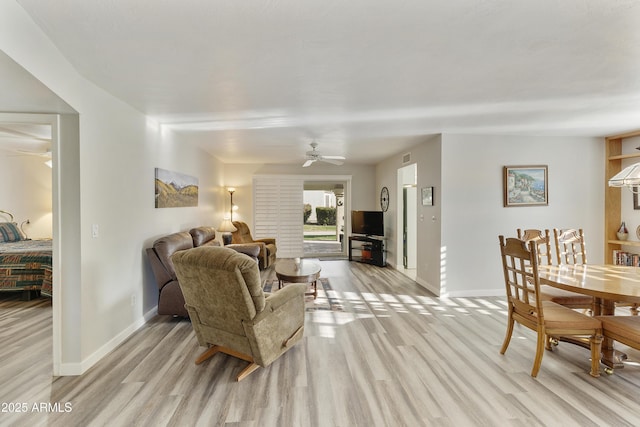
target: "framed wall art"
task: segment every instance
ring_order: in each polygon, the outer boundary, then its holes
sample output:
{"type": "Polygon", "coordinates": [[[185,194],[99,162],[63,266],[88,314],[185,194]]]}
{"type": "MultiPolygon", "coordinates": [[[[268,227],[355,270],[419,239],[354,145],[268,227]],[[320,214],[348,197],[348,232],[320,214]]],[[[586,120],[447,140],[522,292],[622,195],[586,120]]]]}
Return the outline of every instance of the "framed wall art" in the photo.
{"type": "Polygon", "coordinates": [[[544,206],[548,205],[548,168],[545,164],[535,166],[504,166],[503,171],[503,185],[504,207],[525,206],[544,206]]]}
{"type": "Polygon", "coordinates": [[[434,187],[424,187],[421,189],[422,201],[422,205],[425,206],[433,206],[434,202],[434,187]]]}
{"type": "Polygon", "coordinates": [[[198,206],[198,178],[184,174],[159,168],[155,168],[155,208],[192,207],[198,206]]]}

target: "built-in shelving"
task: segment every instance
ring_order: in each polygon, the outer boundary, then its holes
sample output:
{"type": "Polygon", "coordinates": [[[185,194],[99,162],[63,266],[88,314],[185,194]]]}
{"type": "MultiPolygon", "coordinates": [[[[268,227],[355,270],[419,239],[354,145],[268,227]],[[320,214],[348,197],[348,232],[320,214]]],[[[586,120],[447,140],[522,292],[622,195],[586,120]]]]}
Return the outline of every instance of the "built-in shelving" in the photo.
{"type": "Polygon", "coordinates": [[[622,170],[622,161],[626,159],[640,159],[640,152],[625,154],[622,153],[622,146],[623,140],[634,137],[640,136],[640,130],[632,132],[611,136],[605,138],[606,150],[605,173],[605,193],[604,250],[604,259],[605,263],[612,263],[614,259],[614,251],[621,251],[623,246],[632,247],[640,247],[640,241],[618,240],[616,234],[621,222],[621,189],[608,186],[608,179],[622,170]]]}
{"type": "Polygon", "coordinates": [[[611,244],[621,245],[628,246],[636,246],[640,247],[640,241],[631,241],[625,240],[627,241],[619,240],[608,240],[608,243],[611,244]]]}
{"type": "Polygon", "coordinates": [[[639,153],[623,154],[611,156],[610,155],[609,160],[619,160],[632,158],[636,158],[640,157],[640,151],[639,153]]]}

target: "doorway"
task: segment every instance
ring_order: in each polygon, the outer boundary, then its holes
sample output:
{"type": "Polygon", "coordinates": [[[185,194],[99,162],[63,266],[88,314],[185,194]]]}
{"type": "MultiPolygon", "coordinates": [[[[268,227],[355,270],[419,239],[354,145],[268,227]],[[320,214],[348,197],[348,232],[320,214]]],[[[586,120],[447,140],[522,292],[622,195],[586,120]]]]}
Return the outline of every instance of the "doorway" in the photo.
{"type": "Polygon", "coordinates": [[[303,210],[304,238],[304,257],[345,257],[346,251],[345,243],[346,219],[346,208],[348,181],[338,180],[305,180],[303,186],[303,198],[304,206],[303,210]]]}
{"type": "Polygon", "coordinates": [[[398,198],[397,235],[402,237],[398,241],[397,253],[402,254],[396,261],[396,269],[414,280],[416,276],[417,260],[417,208],[418,204],[417,187],[417,164],[412,164],[398,169],[397,190],[401,197],[398,198]]]}

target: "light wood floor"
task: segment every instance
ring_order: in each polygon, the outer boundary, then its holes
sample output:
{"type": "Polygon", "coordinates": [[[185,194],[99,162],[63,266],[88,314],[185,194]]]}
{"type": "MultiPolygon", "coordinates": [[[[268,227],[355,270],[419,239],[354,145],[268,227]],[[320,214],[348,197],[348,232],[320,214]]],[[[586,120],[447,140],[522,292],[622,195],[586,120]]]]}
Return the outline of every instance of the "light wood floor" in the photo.
{"type": "Polygon", "coordinates": [[[255,372],[238,384],[233,378],[247,363],[222,354],[197,367],[193,361],[200,352],[189,322],[158,316],[81,377],[51,377],[51,310],[45,299],[23,303],[0,295],[0,401],[6,410],[11,403],[27,403],[27,413],[0,413],[0,425],[107,426],[407,426],[555,426],[640,426],[640,363],[640,352],[629,350],[630,361],[625,368],[596,379],[589,376],[588,351],[565,343],[545,354],[537,380],[529,376],[534,354],[534,334],[524,328],[517,328],[506,356],[498,353],[505,332],[506,314],[503,298],[436,298],[397,271],[344,261],[322,261],[322,277],[328,277],[345,310],[307,312],[305,339],[269,367],[255,372]],[[33,404],[45,403],[58,412],[33,412],[33,404]]]}

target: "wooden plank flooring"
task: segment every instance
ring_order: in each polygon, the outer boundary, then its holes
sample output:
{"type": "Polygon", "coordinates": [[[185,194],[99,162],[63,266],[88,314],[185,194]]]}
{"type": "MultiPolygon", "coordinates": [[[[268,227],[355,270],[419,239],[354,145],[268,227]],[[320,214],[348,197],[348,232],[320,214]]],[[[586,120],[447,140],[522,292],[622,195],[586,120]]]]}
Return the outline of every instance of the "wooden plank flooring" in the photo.
{"type": "MultiPolygon", "coordinates": [[[[640,352],[626,348],[630,358],[624,369],[596,379],[589,376],[589,351],[564,343],[545,355],[537,380],[529,376],[534,354],[535,335],[525,328],[517,327],[507,354],[499,355],[506,324],[505,298],[436,298],[397,271],[344,261],[322,261],[322,277],[328,277],[344,311],[307,311],[305,339],[266,369],[259,369],[238,384],[233,378],[247,363],[220,353],[199,367],[193,363],[200,351],[189,322],[159,315],[81,377],[51,377],[51,307],[46,298],[23,302],[4,294],[0,295],[0,401],[4,410],[11,410],[10,404],[26,403],[27,413],[0,412],[0,426],[367,426],[605,426],[640,426],[640,352]],[[34,404],[48,406],[39,412],[34,412],[34,404]]],[[[273,279],[274,273],[268,270],[264,279],[273,279]]]]}

